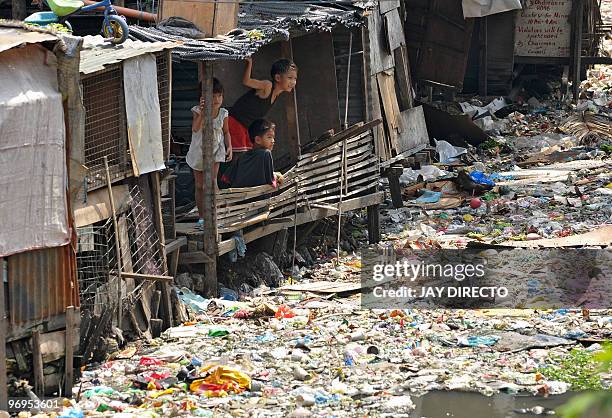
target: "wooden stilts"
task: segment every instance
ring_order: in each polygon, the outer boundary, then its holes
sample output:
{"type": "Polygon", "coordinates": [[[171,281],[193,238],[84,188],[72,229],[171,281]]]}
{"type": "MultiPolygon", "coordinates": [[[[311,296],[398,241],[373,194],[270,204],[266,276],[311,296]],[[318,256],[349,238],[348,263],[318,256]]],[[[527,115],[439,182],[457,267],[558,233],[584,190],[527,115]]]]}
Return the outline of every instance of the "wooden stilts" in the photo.
{"type": "Polygon", "coordinates": [[[76,325],[77,327],[75,309],[72,305],[66,308],[66,321],[65,344],[65,363],[64,396],[71,399],[72,395],[74,373],[74,344],[76,337],[76,325]]]}
{"type": "Polygon", "coordinates": [[[5,301],[4,290],[4,259],[0,256],[0,410],[8,410],[8,390],[7,381],[6,358],[6,345],[7,325],[5,301]]]}
{"type": "Polygon", "coordinates": [[[296,251],[297,233],[297,221],[298,207],[299,187],[299,183],[296,179],[295,186],[295,196],[294,209],[293,240],[292,263],[292,271],[291,269],[292,275],[295,268],[296,251]]]}
{"type": "Polygon", "coordinates": [[[32,333],[32,351],[34,386],[34,393],[40,396],[44,396],[45,390],[44,384],[43,363],[42,354],[41,350],[40,331],[37,330],[32,333]]]}
{"type": "Polygon", "coordinates": [[[367,209],[368,231],[369,243],[374,244],[380,242],[380,234],[379,211],[379,204],[376,205],[368,206],[367,209]]]}
{"type": "MultiPolygon", "coordinates": [[[[164,274],[168,272],[167,262],[165,248],[165,240],[163,222],[161,197],[160,182],[160,177],[159,172],[153,172],[151,177],[153,197],[155,222],[156,227],[159,239],[160,251],[162,262],[162,267],[164,274]]],[[[159,287],[161,291],[162,299],[162,305],[163,319],[167,328],[173,327],[173,318],[171,298],[171,289],[168,282],[173,282],[172,278],[168,280],[168,276],[160,276],[166,278],[154,277],[149,275],[148,279],[160,281],[159,287]]]]}
{"type": "Polygon", "coordinates": [[[342,146],[342,157],[340,167],[340,175],[341,179],[340,186],[340,193],[338,207],[338,219],[337,242],[337,258],[339,261],[340,253],[341,226],[342,214],[342,205],[343,197],[347,189],[347,184],[346,167],[346,153],[347,141],[345,137],[342,146]]]}
{"type": "MultiPolygon", "coordinates": [[[[205,279],[203,283],[204,288],[198,289],[200,293],[215,297],[217,296],[217,262],[216,264],[217,248],[216,203],[216,188],[212,187],[213,183],[212,168],[213,170],[213,142],[205,139],[202,143],[204,198],[203,206],[204,214],[203,242],[204,252],[209,258],[208,262],[205,265],[205,279]]],[[[202,81],[202,94],[205,99],[205,105],[203,123],[203,138],[213,138],[212,115],[212,95],[213,73],[213,63],[209,61],[199,63],[200,78],[202,81]]]]}

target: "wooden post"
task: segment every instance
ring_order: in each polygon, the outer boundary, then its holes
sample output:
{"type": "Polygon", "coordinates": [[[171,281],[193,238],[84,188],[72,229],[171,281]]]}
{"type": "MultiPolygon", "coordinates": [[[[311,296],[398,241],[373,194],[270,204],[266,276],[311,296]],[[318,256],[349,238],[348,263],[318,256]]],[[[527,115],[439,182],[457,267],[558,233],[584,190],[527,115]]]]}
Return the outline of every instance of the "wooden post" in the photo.
{"type": "Polygon", "coordinates": [[[485,15],[480,21],[480,46],[479,85],[479,89],[480,95],[484,96],[488,96],[488,19],[485,15]]]}
{"type": "Polygon", "coordinates": [[[340,187],[339,189],[340,193],[338,207],[338,219],[337,242],[337,261],[340,257],[340,248],[341,230],[342,210],[342,206],[344,191],[343,189],[346,188],[347,178],[345,168],[346,160],[346,156],[347,140],[348,139],[344,138],[342,146],[342,156],[340,164],[340,187]]]}
{"type": "Polygon", "coordinates": [[[402,192],[400,184],[399,179],[403,172],[403,166],[392,166],[387,172],[387,177],[389,182],[390,190],[392,201],[394,208],[399,208],[403,207],[403,203],[402,192]]]}
{"type": "Polygon", "coordinates": [[[345,104],[345,108],[343,129],[348,129],[348,114],[349,108],[350,86],[350,73],[351,67],[352,53],[353,33],[349,29],[349,44],[348,57],[347,72],[346,87],[345,104]]]}
{"type": "Polygon", "coordinates": [[[573,90],[574,100],[577,101],[579,97],[579,87],[581,76],[581,64],[582,42],[583,16],[584,6],[583,0],[575,0],[575,8],[574,12],[575,14],[573,22],[574,22],[573,35],[574,35],[573,42],[573,47],[572,49],[573,55],[572,59],[573,63],[573,90]]]}
{"type": "Polygon", "coordinates": [[[34,386],[34,393],[40,396],[44,396],[45,390],[44,385],[43,362],[41,349],[40,335],[40,331],[37,330],[32,332],[32,356],[33,364],[34,386]]]}
{"type": "Polygon", "coordinates": [[[203,139],[202,144],[204,199],[203,203],[204,217],[203,240],[204,252],[209,258],[205,264],[205,279],[203,282],[203,288],[198,289],[202,294],[214,297],[217,297],[217,266],[216,259],[218,251],[216,216],[216,189],[213,185],[213,177],[212,173],[213,165],[213,142],[209,139],[213,137],[212,118],[212,106],[213,63],[209,61],[199,62],[200,79],[202,80],[202,94],[205,99],[205,106],[203,118],[203,139]]]}
{"type": "MultiPolygon", "coordinates": [[[[159,172],[155,171],[151,175],[154,210],[155,225],[157,230],[159,241],[163,272],[166,274],[168,270],[165,247],[165,240],[163,222],[161,197],[160,176],[159,172]]],[[[163,281],[158,285],[162,294],[162,300],[163,318],[166,323],[166,327],[169,328],[173,326],[173,319],[171,297],[171,290],[167,282],[163,281]]]]}
{"type": "MultiPolygon", "coordinates": [[[[289,139],[289,151],[291,159],[291,164],[295,164],[301,155],[301,142],[299,124],[296,89],[294,88],[287,101],[286,112],[289,139]]],[[[293,60],[292,42],[290,40],[285,42],[281,42],[281,52],[284,57],[293,60]]]]}
{"type": "Polygon", "coordinates": [[[73,365],[74,355],[74,343],[76,336],[76,325],[75,309],[72,305],[66,308],[66,321],[65,344],[65,369],[64,396],[68,398],[72,398],[74,363],[73,365]]]}
{"type": "Polygon", "coordinates": [[[372,244],[378,243],[380,240],[380,234],[379,211],[379,204],[376,205],[368,206],[367,209],[368,233],[369,243],[372,244]]]}
{"type": "Polygon", "coordinates": [[[21,20],[25,19],[27,15],[26,4],[26,0],[12,0],[12,19],[17,20],[21,20]]]}
{"type": "Polygon", "coordinates": [[[111,208],[114,232],[114,236],[116,252],[117,262],[117,327],[121,329],[122,317],[123,314],[122,309],[121,272],[123,271],[121,255],[121,248],[119,238],[119,232],[117,220],[116,211],[112,190],[110,174],[107,156],[104,156],[104,161],[106,176],[109,198],[111,208]]]}
{"type": "Polygon", "coordinates": [[[4,288],[4,259],[0,256],[0,410],[6,411],[8,408],[8,390],[7,381],[6,358],[6,337],[8,330],[7,325],[4,288]]]}

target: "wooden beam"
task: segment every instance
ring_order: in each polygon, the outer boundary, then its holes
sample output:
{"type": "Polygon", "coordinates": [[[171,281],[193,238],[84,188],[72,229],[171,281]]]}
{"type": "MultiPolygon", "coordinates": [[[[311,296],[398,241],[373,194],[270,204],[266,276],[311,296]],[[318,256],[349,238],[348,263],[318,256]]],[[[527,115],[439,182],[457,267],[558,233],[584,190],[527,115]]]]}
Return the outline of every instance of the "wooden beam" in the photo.
{"type": "Polygon", "coordinates": [[[72,305],[66,308],[66,321],[65,344],[65,363],[64,386],[64,396],[68,398],[72,398],[72,394],[74,375],[74,344],[77,334],[77,325],[75,309],[72,305]]]}
{"type": "Polygon", "coordinates": [[[199,264],[197,263],[209,264],[213,262],[212,258],[202,251],[194,251],[180,254],[179,259],[179,264],[199,264]]]}
{"type": "Polygon", "coordinates": [[[173,252],[177,251],[181,247],[185,245],[187,245],[187,241],[186,237],[178,237],[178,238],[167,241],[165,247],[166,255],[172,254],[173,252]]]}
{"type": "Polygon", "coordinates": [[[173,282],[174,278],[171,276],[161,275],[143,274],[127,272],[121,272],[121,276],[125,278],[129,278],[136,279],[156,281],[169,282],[173,282]]]}
{"type": "Polygon", "coordinates": [[[395,69],[395,75],[397,84],[399,88],[399,102],[402,110],[408,109],[413,107],[412,84],[408,59],[408,54],[406,46],[404,45],[394,51],[394,55],[396,64],[395,69]]]}
{"type": "MultiPolygon", "coordinates": [[[[202,141],[203,174],[204,194],[203,192],[204,227],[203,235],[204,253],[210,258],[210,262],[205,264],[205,279],[202,283],[202,288],[198,290],[201,294],[216,297],[217,295],[217,273],[216,256],[217,252],[216,201],[216,188],[212,187],[213,183],[213,177],[212,173],[213,163],[213,145],[212,141],[202,141]]],[[[203,125],[203,138],[212,138],[213,134],[212,119],[211,114],[213,74],[213,63],[209,61],[198,63],[199,67],[200,77],[202,81],[202,94],[205,98],[205,105],[203,125]]]]}
{"type": "MultiPolygon", "coordinates": [[[[112,216],[108,191],[101,189],[87,194],[87,201],[84,203],[78,199],[74,207],[74,218],[76,227],[80,227],[93,224],[100,221],[108,219],[112,216]]],[[[112,188],[114,202],[119,205],[115,208],[118,215],[122,213],[129,207],[124,204],[129,202],[129,189],[127,185],[114,185],[112,188]]]]}
{"type": "MultiPolygon", "coordinates": [[[[115,247],[117,266],[119,272],[123,270],[122,258],[120,249],[121,249],[119,237],[119,231],[113,193],[111,183],[112,185],[108,163],[108,159],[106,155],[104,157],[104,162],[108,194],[111,208],[111,212],[113,224],[115,247]]],[[[117,276],[117,326],[121,329],[122,317],[123,313],[122,310],[122,293],[121,278],[117,276]]]]}
{"type": "MultiPolygon", "coordinates": [[[[165,242],[162,211],[161,196],[160,177],[159,172],[152,172],[151,176],[154,210],[155,225],[158,233],[163,273],[168,271],[165,247],[165,242]]],[[[174,325],[173,320],[171,297],[171,288],[166,280],[160,280],[159,287],[162,294],[162,300],[163,318],[166,328],[170,328],[174,325]]]]}
{"type": "MultiPolygon", "coordinates": [[[[367,195],[345,200],[342,204],[342,211],[345,212],[380,204],[384,201],[384,192],[375,192],[367,195]]],[[[321,208],[311,209],[297,215],[297,226],[337,214],[337,206],[329,209],[321,208]]],[[[254,230],[244,234],[244,240],[246,244],[262,237],[278,231],[286,227],[286,224],[277,224],[265,225],[254,230]]],[[[219,245],[219,255],[232,251],[235,247],[235,242],[232,238],[221,242],[219,245]]]]}
{"type": "Polygon", "coordinates": [[[39,329],[32,332],[32,353],[33,369],[34,391],[38,396],[44,396],[45,392],[44,381],[43,367],[43,362],[41,348],[40,333],[39,329]]]}
{"type": "MultiPolygon", "coordinates": [[[[176,277],[178,269],[180,253],[181,253],[181,247],[179,247],[169,255],[169,274],[174,277],[176,277]]],[[[186,237],[181,237],[184,238],[186,242],[187,241],[186,237]]]]}
{"type": "MultiPolygon", "coordinates": [[[[0,282],[0,410],[8,410],[8,389],[7,380],[6,357],[6,346],[7,324],[5,300],[4,287],[4,282],[3,278],[0,282]]],[[[0,257],[0,277],[4,278],[4,258],[0,257]]]]}

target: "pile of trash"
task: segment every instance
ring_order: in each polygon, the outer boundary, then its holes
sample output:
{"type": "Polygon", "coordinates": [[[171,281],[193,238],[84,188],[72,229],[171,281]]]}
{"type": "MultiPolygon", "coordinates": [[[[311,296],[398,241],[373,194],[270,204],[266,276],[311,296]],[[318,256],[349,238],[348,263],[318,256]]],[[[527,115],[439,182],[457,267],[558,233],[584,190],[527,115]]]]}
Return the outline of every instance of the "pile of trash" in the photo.
{"type": "MultiPolygon", "coordinates": [[[[161,338],[114,353],[108,361],[85,369],[74,393],[76,401],[63,416],[99,416],[115,413],[122,417],[209,416],[363,416],[372,412],[407,413],[414,407],[413,398],[434,390],[461,390],[491,395],[500,392],[540,395],[559,394],[572,389],[570,383],[549,378],[545,371],[577,349],[590,353],[601,351],[600,341],[611,337],[612,317],[608,311],[557,310],[553,311],[513,310],[361,310],[358,296],[335,300],[303,292],[300,300],[289,301],[280,289],[275,295],[239,301],[210,300],[196,321],[166,330],[161,338]]],[[[602,386],[608,387],[611,381],[602,374],[602,386]]],[[[345,271],[342,259],[337,271],[345,271]]],[[[347,261],[350,271],[355,262],[347,261]]],[[[330,267],[320,267],[322,273],[330,267]]]]}

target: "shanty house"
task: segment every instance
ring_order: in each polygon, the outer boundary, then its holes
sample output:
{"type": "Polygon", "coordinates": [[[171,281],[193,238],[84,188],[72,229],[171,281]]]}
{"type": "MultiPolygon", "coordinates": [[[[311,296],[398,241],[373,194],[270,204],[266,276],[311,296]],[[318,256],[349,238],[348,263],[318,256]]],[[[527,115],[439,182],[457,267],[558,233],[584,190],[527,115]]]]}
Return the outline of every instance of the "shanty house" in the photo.
{"type": "Polygon", "coordinates": [[[61,379],[66,383],[60,390],[63,394],[70,391],[72,386],[72,361],[75,345],[78,345],[79,301],[76,266],[76,239],[72,213],[74,177],[72,161],[80,161],[74,151],[82,141],[80,97],[78,87],[78,60],[81,43],[76,37],[61,38],[49,31],[29,29],[18,23],[3,23],[0,27],[0,78],[2,85],[0,93],[0,218],[3,222],[0,237],[0,263],[3,278],[0,288],[0,409],[6,409],[7,393],[7,374],[20,375],[32,373],[34,390],[40,394],[57,389],[61,379]],[[43,373],[44,363],[53,363],[55,372],[43,373]]]}
{"type": "MultiPolygon", "coordinates": [[[[241,84],[244,58],[252,56],[254,60],[253,77],[267,80],[271,63],[282,57],[293,59],[299,68],[298,83],[294,93],[281,98],[282,104],[275,107],[267,116],[276,123],[277,140],[273,152],[276,167],[285,172],[286,183],[276,191],[263,186],[258,188],[223,190],[210,199],[206,212],[212,216],[203,233],[195,228],[195,222],[176,224],[177,233],[201,243],[180,258],[185,262],[205,263],[209,289],[215,288],[216,274],[213,258],[235,249],[234,234],[241,230],[247,243],[268,234],[350,210],[368,207],[371,220],[370,238],[377,241],[378,227],[375,219],[384,196],[377,189],[381,168],[390,165],[393,161],[422,150],[428,143],[426,131],[414,127],[423,127],[423,115],[420,108],[412,109],[412,93],[409,80],[407,56],[400,15],[400,3],[392,1],[378,7],[367,8],[352,5],[306,4],[301,2],[276,4],[254,2],[240,5],[236,29],[212,38],[213,33],[201,27],[202,37],[188,37],[177,34],[165,21],[155,27],[130,26],[130,33],[139,39],[150,41],[176,41],[180,43],[173,51],[173,83],[172,132],[174,138],[188,143],[191,133],[191,108],[198,99],[198,81],[217,76],[223,84],[225,104],[229,105],[246,91],[241,84]]],[[[198,16],[182,15],[195,21],[198,16]]]]}

